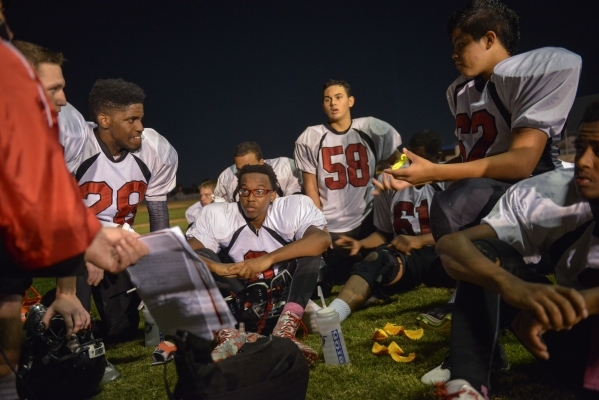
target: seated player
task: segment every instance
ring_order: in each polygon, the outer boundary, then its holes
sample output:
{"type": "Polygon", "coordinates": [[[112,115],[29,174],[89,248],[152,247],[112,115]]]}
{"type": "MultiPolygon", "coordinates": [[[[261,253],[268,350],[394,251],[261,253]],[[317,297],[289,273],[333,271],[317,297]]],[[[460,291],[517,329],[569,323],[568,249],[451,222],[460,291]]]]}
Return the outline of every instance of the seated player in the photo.
{"type": "MultiPolygon", "coordinates": [[[[362,249],[375,250],[367,255],[364,260],[355,264],[350,277],[335,300],[330,304],[338,311],[341,321],[345,320],[351,312],[365,303],[373,294],[385,297],[398,292],[410,290],[422,283],[438,287],[453,287],[456,283],[444,271],[434,251],[434,241],[430,232],[429,207],[435,191],[443,190],[443,182],[417,187],[411,187],[397,192],[385,191],[374,197],[374,221],[377,231],[366,238],[359,241],[350,237],[341,235],[336,244],[349,250],[352,256],[362,249]]],[[[408,147],[412,152],[435,163],[439,162],[442,156],[441,149],[441,140],[435,132],[424,130],[415,134],[410,141],[408,147]]]]}
{"type": "Polygon", "coordinates": [[[301,193],[301,176],[295,165],[294,160],[284,157],[264,160],[262,157],[262,152],[258,144],[254,142],[243,142],[236,146],[234,152],[234,164],[227,168],[219,175],[216,187],[214,191],[214,196],[217,201],[221,199],[227,202],[234,202],[239,200],[236,192],[238,184],[237,173],[244,165],[256,165],[267,164],[271,166],[277,176],[280,185],[277,189],[278,196],[286,196],[301,193]]]}
{"type": "MultiPolygon", "coordinates": [[[[326,221],[321,211],[317,209],[309,198],[303,195],[279,197],[275,194],[278,187],[277,177],[269,164],[257,165],[245,165],[239,170],[237,192],[241,201],[237,203],[216,203],[205,209],[187,233],[191,247],[204,257],[208,266],[218,281],[228,285],[231,292],[237,293],[246,286],[248,281],[264,274],[275,264],[296,259],[295,271],[289,271],[293,277],[287,301],[273,330],[272,335],[288,338],[296,343],[311,366],[317,358],[317,352],[296,339],[295,335],[300,324],[305,307],[316,286],[320,263],[320,256],[331,244],[330,235],[324,229],[326,221]],[[221,263],[220,259],[229,260],[234,263],[221,263]]],[[[212,357],[219,360],[221,349],[229,345],[240,334],[231,328],[216,333],[219,343],[212,357]]]]}
{"type": "MultiPolygon", "coordinates": [[[[133,226],[138,206],[145,198],[149,214],[150,230],[154,231],[170,227],[166,196],[174,187],[178,160],[176,151],[165,138],[152,129],[144,128],[141,121],[144,115],[143,103],[146,95],[138,85],[119,79],[97,80],[89,95],[89,108],[95,124],[87,123],[79,112],[70,104],[64,107],[59,115],[59,126],[68,169],[74,174],[79,185],[84,203],[93,211],[104,226],[133,226]]],[[[105,341],[119,341],[131,338],[137,333],[139,318],[137,306],[140,301],[138,295],[111,297],[132,288],[128,276],[124,273],[116,275],[105,275],[92,265],[87,265],[88,276],[78,280],[77,295],[89,311],[92,293],[102,321],[100,325],[105,341]]]]}
{"type": "MultiPolygon", "coordinates": [[[[296,139],[294,155],[297,168],[302,171],[305,193],[324,214],[327,220],[327,227],[334,241],[342,234],[359,240],[367,237],[375,230],[372,220],[373,185],[370,180],[375,176],[377,162],[384,161],[393,164],[400,158],[397,148],[401,143],[400,135],[392,126],[385,122],[372,117],[352,119],[350,111],[355,102],[349,83],[339,80],[328,80],[323,87],[323,109],[327,117],[327,123],[309,127],[296,139]]],[[[349,276],[350,267],[356,259],[347,258],[347,253],[335,247],[335,251],[328,255],[327,262],[332,267],[336,283],[344,283],[349,276]]]]}
{"type": "MultiPolygon", "coordinates": [[[[411,161],[410,167],[398,170],[387,170],[386,187],[398,189],[408,184],[419,184],[434,181],[457,181],[444,191],[435,195],[431,209],[432,232],[436,241],[445,234],[478,224],[481,218],[487,215],[502,194],[515,182],[549,171],[562,168],[556,144],[560,139],[577,90],[581,66],[581,57],[562,48],[542,48],[515,56],[519,36],[518,15],[497,0],[483,0],[470,3],[457,11],[447,22],[447,31],[454,47],[452,58],[461,74],[450,86],[446,96],[456,122],[455,133],[459,141],[460,155],[445,164],[434,164],[410,152],[406,152],[411,161]]],[[[432,310],[431,323],[444,319],[442,310],[432,310]]]]}
{"type": "Polygon", "coordinates": [[[599,102],[587,107],[576,139],[575,171],[569,169],[547,173],[521,182],[509,189],[479,226],[445,236],[437,243],[437,251],[448,274],[459,280],[452,322],[449,358],[451,377],[445,388],[447,398],[470,399],[487,399],[490,388],[489,371],[500,329],[508,327],[531,353],[540,360],[548,361],[549,370],[555,372],[563,382],[583,384],[586,389],[599,390],[599,352],[597,346],[597,315],[585,322],[587,315],[599,314],[599,245],[596,234],[596,208],[599,195],[599,102]],[[538,261],[543,250],[548,251],[555,266],[555,276],[558,286],[532,270],[529,264],[538,261]]]}
{"type": "Polygon", "coordinates": [[[189,224],[192,224],[197,218],[202,209],[206,206],[214,201],[214,193],[217,182],[212,180],[210,180],[202,183],[199,187],[200,201],[195,203],[186,210],[185,215],[187,220],[189,224]]]}

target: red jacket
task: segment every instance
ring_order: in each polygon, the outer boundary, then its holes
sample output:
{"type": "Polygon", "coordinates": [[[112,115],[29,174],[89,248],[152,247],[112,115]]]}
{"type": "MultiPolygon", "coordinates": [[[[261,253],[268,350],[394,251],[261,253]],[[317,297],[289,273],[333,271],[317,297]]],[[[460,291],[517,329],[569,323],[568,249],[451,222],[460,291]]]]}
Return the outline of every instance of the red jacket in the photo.
{"type": "MultiPolygon", "coordinates": [[[[8,253],[11,260],[1,257],[0,268],[10,262],[32,272],[53,267],[64,272],[76,266],[80,269],[83,264],[83,253],[101,227],[99,221],[84,205],[76,182],[66,169],[62,148],[58,141],[58,129],[56,116],[32,67],[9,43],[0,39],[0,253],[8,253]]],[[[41,274],[51,275],[51,269],[41,274]]]]}

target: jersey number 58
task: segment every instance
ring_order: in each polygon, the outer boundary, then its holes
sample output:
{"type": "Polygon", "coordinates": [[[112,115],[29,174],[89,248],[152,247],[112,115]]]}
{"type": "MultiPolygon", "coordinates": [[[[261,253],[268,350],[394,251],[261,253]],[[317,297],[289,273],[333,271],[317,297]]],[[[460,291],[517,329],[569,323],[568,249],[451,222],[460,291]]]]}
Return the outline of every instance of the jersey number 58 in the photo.
{"type": "Polygon", "coordinates": [[[368,153],[366,147],[361,143],[348,144],[344,151],[342,146],[326,147],[322,147],[323,169],[330,173],[337,173],[337,179],[330,177],[325,178],[325,185],[331,190],[337,190],[342,189],[346,186],[348,181],[353,187],[362,187],[368,185],[371,178],[368,162],[368,153]],[[336,155],[343,155],[344,153],[347,166],[340,162],[332,163],[332,157],[336,155]]]}

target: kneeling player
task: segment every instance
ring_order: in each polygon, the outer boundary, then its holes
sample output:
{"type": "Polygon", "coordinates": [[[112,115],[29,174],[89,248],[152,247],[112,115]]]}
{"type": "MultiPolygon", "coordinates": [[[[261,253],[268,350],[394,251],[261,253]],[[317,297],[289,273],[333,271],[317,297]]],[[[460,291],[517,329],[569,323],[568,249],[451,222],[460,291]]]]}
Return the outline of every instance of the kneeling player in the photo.
{"type": "MultiPolygon", "coordinates": [[[[331,244],[330,235],[324,229],[326,221],[321,211],[317,209],[308,197],[301,195],[276,197],[278,185],[277,177],[269,164],[258,165],[245,165],[239,170],[237,192],[241,201],[237,203],[216,203],[205,209],[187,233],[191,247],[210,259],[206,259],[209,268],[221,283],[227,284],[234,294],[251,280],[267,272],[273,265],[284,261],[297,259],[296,265],[287,301],[273,330],[272,335],[289,338],[297,344],[311,366],[317,358],[317,352],[294,338],[306,305],[316,286],[320,263],[320,256],[331,244]],[[229,259],[234,263],[222,263],[209,252],[219,253],[220,259],[229,259]]],[[[239,342],[235,340],[236,330],[227,329],[216,333],[219,344],[212,355],[217,360],[222,349],[239,342]]]]}

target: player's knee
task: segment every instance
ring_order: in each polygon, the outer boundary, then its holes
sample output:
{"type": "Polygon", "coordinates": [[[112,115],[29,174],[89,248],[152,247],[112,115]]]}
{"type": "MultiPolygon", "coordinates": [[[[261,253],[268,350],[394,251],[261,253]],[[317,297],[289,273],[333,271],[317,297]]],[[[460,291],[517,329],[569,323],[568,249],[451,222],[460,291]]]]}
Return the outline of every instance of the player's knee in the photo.
{"type": "Polygon", "coordinates": [[[377,289],[379,285],[385,285],[393,281],[393,279],[397,276],[400,267],[396,257],[390,250],[383,248],[378,248],[366,256],[363,261],[354,264],[352,275],[357,275],[364,279],[369,285],[371,292],[373,292],[377,289]]]}

